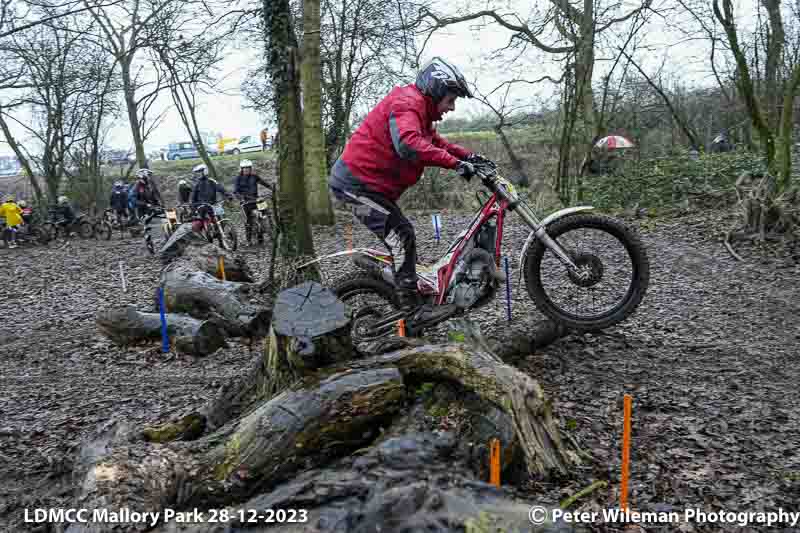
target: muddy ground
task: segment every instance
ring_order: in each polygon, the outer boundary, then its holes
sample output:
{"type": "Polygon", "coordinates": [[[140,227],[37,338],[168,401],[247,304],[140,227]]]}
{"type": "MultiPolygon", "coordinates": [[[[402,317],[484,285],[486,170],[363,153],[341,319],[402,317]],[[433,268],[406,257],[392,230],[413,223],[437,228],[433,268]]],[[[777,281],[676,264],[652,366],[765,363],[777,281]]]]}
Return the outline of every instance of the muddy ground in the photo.
{"type": "MultiPolygon", "coordinates": [[[[630,503],[637,510],[681,510],[691,507],[736,511],[795,510],[800,494],[800,403],[797,398],[800,327],[800,257],[787,246],[739,248],[747,262],[736,262],[720,244],[720,231],[732,223],[727,214],[708,213],[675,219],[631,220],[643,234],[651,262],[651,287],[639,311],[627,322],[600,335],[571,335],[520,362],[549,392],[564,427],[594,459],[558,485],[528,482],[520,489],[538,502],[555,502],[598,479],[609,480],[611,489],[599,490],[575,505],[576,509],[608,508],[617,502],[623,393],[634,396],[630,503]]],[[[0,314],[0,531],[35,531],[33,524],[21,523],[24,508],[67,507],[72,484],[66,476],[75,447],[91,428],[113,416],[143,424],[205,402],[228,379],[242,372],[257,353],[238,341],[209,357],[197,359],[162,353],[158,345],[119,349],[96,332],[94,313],[112,304],[131,303],[150,310],[159,266],[138,240],[115,238],[109,242],[75,240],[42,248],[0,249],[0,274],[3,278],[0,314]],[[117,272],[122,260],[130,289],[123,294],[117,272]]],[[[467,214],[444,214],[442,244],[435,244],[429,214],[415,216],[422,260],[431,261],[472,217],[467,214]]],[[[504,302],[500,298],[476,316],[486,336],[508,326],[504,302]]],[[[315,230],[319,252],[339,250],[348,239],[347,221],[341,228],[315,230]]],[[[513,320],[529,319],[538,313],[513,274],[513,320]]],[[[514,272],[526,230],[513,220],[505,245],[514,272]]],[[[266,253],[247,250],[252,267],[264,269],[266,253]]],[[[681,530],[719,531],[722,525],[683,524],[681,530]]],[[[355,245],[370,243],[367,232],[356,227],[355,245]]],[[[432,336],[441,339],[447,328],[439,328],[432,336]]]]}

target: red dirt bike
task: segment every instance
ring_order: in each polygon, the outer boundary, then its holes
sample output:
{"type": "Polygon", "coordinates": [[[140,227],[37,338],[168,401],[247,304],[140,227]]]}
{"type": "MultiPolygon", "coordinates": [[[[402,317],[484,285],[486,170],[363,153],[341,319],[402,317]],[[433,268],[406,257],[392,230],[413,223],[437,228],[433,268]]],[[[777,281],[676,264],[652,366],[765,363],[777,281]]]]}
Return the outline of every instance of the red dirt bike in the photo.
{"type": "Polygon", "coordinates": [[[620,221],[602,215],[590,213],[592,206],[579,206],[559,210],[540,221],[509,181],[500,176],[494,163],[487,161],[474,166],[482,183],[491,193],[469,226],[460,234],[441,258],[431,267],[418,267],[418,288],[428,306],[427,313],[398,311],[394,281],[394,256],[372,249],[355,249],[315,259],[306,265],[336,256],[351,255],[359,271],[334,285],[333,290],[347,306],[352,320],[353,342],[367,342],[395,332],[399,319],[406,319],[406,335],[419,335],[423,330],[456,316],[470,312],[489,303],[506,280],[500,269],[501,249],[506,213],[518,213],[532,230],[520,252],[519,262],[529,295],[543,314],[571,330],[594,331],[610,327],[622,321],[632,314],[643,298],[649,283],[649,264],[645,249],[637,234],[620,221]],[[579,306],[581,302],[590,304],[593,309],[583,313],[579,306]],[[614,281],[624,285],[619,293],[613,293],[614,281]],[[586,231],[595,232],[591,237],[581,239],[578,234],[586,231]],[[603,300],[606,304],[598,310],[598,300],[603,300]]]}

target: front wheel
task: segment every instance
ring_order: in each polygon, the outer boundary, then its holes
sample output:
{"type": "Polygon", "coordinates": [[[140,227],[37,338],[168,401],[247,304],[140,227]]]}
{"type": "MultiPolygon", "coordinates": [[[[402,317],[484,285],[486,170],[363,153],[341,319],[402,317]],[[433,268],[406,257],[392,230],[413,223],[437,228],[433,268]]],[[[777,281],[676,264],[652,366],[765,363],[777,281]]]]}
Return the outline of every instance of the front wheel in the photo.
{"type": "Polygon", "coordinates": [[[229,224],[225,224],[222,228],[224,234],[227,247],[225,248],[229,251],[236,251],[238,246],[238,238],[236,230],[233,226],[229,224]]]}
{"type": "Polygon", "coordinates": [[[268,236],[271,239],[272,234],[271,227],[271,223],[268,215],[264,215],[258,219],[257,227],[258,237],[258,244],[266,244],[268,236]]]}
{"type": "Polygon", "coordinates": [[[621,222],[606,216],[591,214],[578,214],[555,221],[547,229],[547,234],[564,249],[579,268],[578,273],[570,272],[539,239],[528,250],[523,263],[528,293],[543,314],[570,329],[581,331],[597,331],[616,325],[631,315],[642,300],[649,283],[649,263],[644,246],[637,233],[621,222]]]}

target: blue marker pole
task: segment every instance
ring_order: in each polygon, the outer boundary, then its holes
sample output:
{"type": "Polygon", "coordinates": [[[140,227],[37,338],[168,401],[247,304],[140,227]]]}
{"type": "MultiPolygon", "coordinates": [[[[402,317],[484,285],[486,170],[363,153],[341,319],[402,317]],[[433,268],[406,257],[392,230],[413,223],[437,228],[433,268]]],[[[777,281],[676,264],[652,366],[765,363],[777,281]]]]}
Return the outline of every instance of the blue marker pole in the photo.
{"type": "Polygon", "coordinates": [[[437,243],[438,244],[440,240],[440,218],[439,214],[433,214],[432,216],[432,220],[435,232],[435,236],[437,243]]]}
{"type": "Polygon", "coordinates": [[[508,257],[504,255],[504,267],[506,278],[506,288],[507,318],[510,323],[512,317],[511,312],[511,284],[509,270],[509,264],[508,257]]]}
{"type": "Polygon", "coordinates": [[[165,354],[169,352],[169,340],[167,330],[167,324],[165,310],[164,295],[164,291],[163,287],[159,287],[159,303],[161,324],[162,342],[162,350],[165,354]]]}

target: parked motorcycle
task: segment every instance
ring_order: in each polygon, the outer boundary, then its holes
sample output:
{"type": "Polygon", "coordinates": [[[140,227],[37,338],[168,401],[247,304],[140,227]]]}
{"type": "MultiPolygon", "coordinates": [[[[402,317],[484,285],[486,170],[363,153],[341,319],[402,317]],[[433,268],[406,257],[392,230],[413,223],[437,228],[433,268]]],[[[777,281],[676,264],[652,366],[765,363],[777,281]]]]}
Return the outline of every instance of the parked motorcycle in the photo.
{"type": "Polygon", "coordinates": [[[478,196],[483,206],[468,227],[464,229],[440,259],[430,267],[418,266],[418,288],[424,299],[423,305],[412,311],[399,310],[396,295],[394,260],[392,254],[366,248],[340,252],[313,260],[300,268],[329,258],[350,255],[359,268],[357,272],[337,283],[333,288],[339,299],[346,304],[351,315],[353,340],[359,344],[395,333],[399,319],[405,320],[406,335],[414,336],[448,319],[477,310],[491,302],[506,280],[500,266],[501,248],[507,212],[519,214],[531,231],[520,252],[519,263],[529,296],[544,315],[572,330],[597,331],[617,324],[633,314],[646,292],[649,281],[649,264],[645,248],[636,232],[618,220],[591,212],[592,206],[580,206],[562,209],[540,220],[511,183],[500,175],[494,163],[487,161],[474,166],[478,176],[491,195],[478,196]]]}
{"type": "Polygon", "coordinates": [[[47,232],[50,239],[67,238],[70,234],[77,233],[81,238],[88,239],[93,237],[94,233],[93,223],[86,214],[77,214],[72,221],[67,221],[66,219],[60,218],[55,207],[51,207],[49,210],[48,222],[43,225],[43,229],[47,232]]]}

